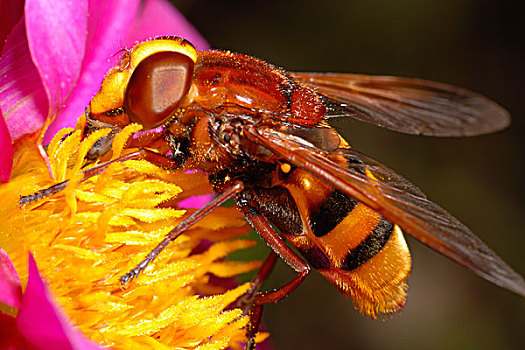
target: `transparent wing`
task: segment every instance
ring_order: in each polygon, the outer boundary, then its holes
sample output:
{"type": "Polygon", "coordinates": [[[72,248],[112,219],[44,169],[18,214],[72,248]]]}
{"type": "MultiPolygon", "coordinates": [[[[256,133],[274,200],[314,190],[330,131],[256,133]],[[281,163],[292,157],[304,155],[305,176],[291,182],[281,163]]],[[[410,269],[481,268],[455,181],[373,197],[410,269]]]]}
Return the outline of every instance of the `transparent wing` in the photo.
{"type": "Polygon", "coordinates": [[[354,74],[320,73],[304,73],[294,72],[289,74],[298,81],[306,84],[325,96],[328,109],[327,117],[342,117],[347,116],[389,129],[409,134],[456,137],[480,135],[500,130],[508,126],[510,122],[509,113],[496,103],[481,95],[459,87],[424,80],[385,76],[373,76],[354,74]]]}
{"type": "Polygon", "coordinates": [[[296,141],[285,134],[268,128],[257,129],[253,128],[245,131],[248,137],[268,149],[279,158],[306,170],[348,195],[371,207],[392,222],[398,225],[406,232],[438,252],[468,268],[487,280],[525,297],[525,281],[484,243],[465,226],[441,207],[427,199],[425,195],[413,184],[387,167],[367,156],[351,149],[340,149],[330,154],[317,150],[313,147],[307,146],[296,141]]]}

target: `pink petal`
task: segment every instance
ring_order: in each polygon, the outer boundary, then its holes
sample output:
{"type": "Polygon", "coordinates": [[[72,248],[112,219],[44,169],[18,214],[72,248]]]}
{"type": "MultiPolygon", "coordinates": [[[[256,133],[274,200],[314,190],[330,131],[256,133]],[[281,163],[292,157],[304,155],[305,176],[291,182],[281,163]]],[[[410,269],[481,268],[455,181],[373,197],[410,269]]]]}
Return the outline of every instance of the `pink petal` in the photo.
{"type": "Polygon", "coordinates": [[[12,350],[27,349],[28,346],[24,339],[18,330],[15,318],[0,312],[0,349],[7,350],[12,350]]]}
{"type": "Polygon", "coordinates": [[[186,209],[191,208],[199,209],[203,207],[210,202],[214,198],[214,194],[208,194],[196,196],[192,196],[187,198],[177,203],[178,207],[186,209]]]}
{"type": "MultiPolygon", "coordinates": [[[[0,150],[2,150],[0,153],[0,182],[8,182],[10,177],[11,172],[13,163],[13,149],[10,135],[2,113],[1,108],[0,109],[0,150]]],[[[0,286],[0,292],[2,289],[0,286]]]]}
{"type": "Polygon", "coordinates": [[[2,0],[0,3],[0,52],[1,54],[4,44],[5,40],[13,28],[15,24],[19,21],[23,14],[24,2],[19,0],[2,0]]]}
{"type": "Polygon", "coordinates": [[[127,46],[132,46],[137,41],[142,41],[157,36],[167,35],[183,37],[189,41],[199,50],[204,50],[210,47],[202,36],[172,4],[165,0],[145,0],[141,15],[138,21],[134,25],[126,42],[127,46]]]}
{"type": "Polygon", "coordinates": [[[4,304],[8,305],[12,307],[20,307],[22,299],[22,290],[19,277],[12,263],[7,254],[4,250],[0,249],[0,302],[4,304]]]}
{"type": "Polygon", "coordinates": [[[26,34],[24,24],[24,17],[15,26],[7,38],[0,60],[0,105],[8,128],[12,138],[14,140],[27,133],[33,132],[40,128],[43,124],[47,115],[48,107],[46,94],[37,70],[32,60],[27,43],[26,34]]]}
{"type": "Polygon", "coordinates": [[[53,302],[54,298],[45,286],[44,282],[39,274],[34,258],[29,254],[29,271],[27,288],[26,289],[17,319],[18,330],[24,335],[25,339],[39,349],[101,349],[84,337],[79,331],[75,329],[53,302]]]}
{"type": "Polygon", "coordinates": [[[49,103],[49,116],[53,117],[66,102],[77,82],[80,72],[85,50],[88,4],[87,0],[65,1],[26,0],[25,13],[27,36],[30,52],[46,91],[49,103]]]}
{"type": "Polygon", "coordinates": [[[83,14],[87,19],[87,36],[85,44],[85,52],[78,80],[75,89],[68,99],[63,109],[59,111],[54,121],[47,130],[44,140],[44,144],[48,143],[54,134],[62,128],[74,126],[78,118],[84,111],[90,100],[98,90],[105,74],[116,62],[115,54],[121,49],[129,31],[130,23],[134,23],[140,0],[119,0],[115,1],[93,0],[89,2],[88,14],[83,14]]]}

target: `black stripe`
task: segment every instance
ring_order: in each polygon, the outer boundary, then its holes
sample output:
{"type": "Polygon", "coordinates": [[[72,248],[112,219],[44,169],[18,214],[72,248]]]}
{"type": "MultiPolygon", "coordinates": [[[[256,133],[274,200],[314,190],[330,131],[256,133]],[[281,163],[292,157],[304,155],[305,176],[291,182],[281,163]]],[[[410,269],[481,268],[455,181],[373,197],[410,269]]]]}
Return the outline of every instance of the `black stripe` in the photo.
{"type": "Polygon", "coordinates": [[[376,226],[371,234],[364,239],[360,244],[349,252],[341,265],[341,269],[349,271],[355,269],[369,260],[379,252],[385,245],[389,239],[392,233],[394,225],[390,222],[383,218],[382,218],[376,226]]]}
{"type": "Polygon", "coordinates": [[[321,204],[317,210],[315,208],[311,208],[310,217],[310,226],[315,236],[321,237],[327,234],[335,228],[344,218],[348,216],[358,203],[356,200],[344,194],[337,190],[333,190],[330,194],[321,204]]]}
{"type": "Polygon", "coordinates": [[[265,217],[283,233],[293,235],[301,234],[303,230],[302,220],[296,204],[293,198],[287,189],[279,186],[266,189],[260,188],[253,189],[252,194],[262,213],[265,217]]]}

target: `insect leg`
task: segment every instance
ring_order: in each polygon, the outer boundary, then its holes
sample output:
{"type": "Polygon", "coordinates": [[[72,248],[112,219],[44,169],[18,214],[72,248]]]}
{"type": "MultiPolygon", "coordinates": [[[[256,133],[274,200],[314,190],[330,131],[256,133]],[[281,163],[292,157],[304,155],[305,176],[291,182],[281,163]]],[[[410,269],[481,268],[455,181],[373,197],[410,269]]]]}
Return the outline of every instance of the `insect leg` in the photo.
{"type": "MultiPolygon", "coordinates": [[[[84,177],[81,181],[82,182],[93,176],[97,175],[104,171],[110,164],[117,162],[123,162],[129,160],[144,160],[161,167],[168,169],[175,169],[181,166],[183,164],[171,158],[147,149],[140,149],[140,150],[127,154],[110,161],[95,166],[82,172],[84,177]]],[[[27,196],[20,196],[20,206],[21,206],[27,203],[32,203],[52,194],[62,191],[67,185],[69,181],[66,180],[27,196]]]]}
{"type": "Polygon", "coordinates": [[[238,307],[243,308],[243,314],[248,314],[250,318],[250,321],[247,327],[246,338],[248,339],[244,350],[250,350],[254,349],[255,345],[254,339],[259,327],[260,321],[262,314],[262,305],[254,305],[253,303],[255,295],[258,293],[264,282],[272,270],[275,264],[278,255],[272,250],[267,257],[256,275],[252,280],[252,285],[248,292],[240,298],[237,303],[238,307]]]}
{"type": "Polygon", "coordinates": [[[249,309],[252,304],[254,296],[258,293],[264,282],[268,276],[271,272],[276,262],[277,258],[277,255],[272,249],[269,254],[263,263],[263,264],[254,277],[251,281],[252,285],[246,294],[241,297],[237,303],[238,307],[242,308],[244,315],[248,313],[249,309]]]}
{"type": "Polygon", "coordinates": [[[184,231],[203,218],[213,210],[228,200],[244,190],[244,184],[239,181],[219,195],[214,199],[203,207],[188,217],[167,234],[163,241],[162,241],[134,268],[120,278],[121,283],[125,285],[139,275],[147,266],[150,263],[158,256],[167,245],[181,235],[184,231]]]}
{"type": "Polygon", "coordinates": [[[254,303],[261,305],[271,303],[276,303],[283,299],[296,289],[310,271],[310,268],[305,261],[294,252],[275,231],[261,213],[254,206],[242,206],[241,210],[247,220],[272,249],[278,255],[293,269],[298,273],[298,276],[287,284],[278,289],[270,292],[260,293],[254,298],[254,303]]]}
{"type": "MultiPolygon", "coordinates": [[[[257,208],[252,205],[239,202],[238,204],[246,219],[271,248],[278,255],[291,267],[298,273],[297,277],[280,288],[267,292],[261,292],[255,295],[249,312],[250,320],[246,333],[247,341],[245,349],[253,349],[255,345],[254,339],[258,329],[262,313],[262,306],[269,303],[277,303],[289,295],[299,286],[309,273],[310,268],[305,261],[286,245],[284,241],[271,226],[257,208]]],[[[268,275],[270,271],[264,271],[260,276],[268,275]]]]}

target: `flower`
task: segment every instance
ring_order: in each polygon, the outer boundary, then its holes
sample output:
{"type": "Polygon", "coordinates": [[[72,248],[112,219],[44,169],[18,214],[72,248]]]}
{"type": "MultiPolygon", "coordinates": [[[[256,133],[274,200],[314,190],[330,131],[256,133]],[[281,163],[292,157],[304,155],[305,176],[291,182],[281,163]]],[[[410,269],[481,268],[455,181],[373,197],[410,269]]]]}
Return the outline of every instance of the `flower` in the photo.
{"type": "MultiPolygon", "coordinates": [[[[13,152],[2,152],[0,159],[0,181],[6,181],[14,163],[9,183],[0,185],[0,197],[5,203],[0,209],[0,316],[0,328],[2,348],[38,347],[87,349],[99,347],[94,342],[112,348],[185,348],[216,349],[240,347],[248,318],[231,305],[249,288],[249,283],[231,289],[215,281],[257,268],[260,262],[241,263],[224,260],[228,253],[251,246],[253,242],[238,237],[248,231],[245,222],[235,208],[219,208],[188,230],[174,242],[126,289],[121,288],[119,277],[137,264],[156,243],[179,222],[185,211],[173,204],[184,199],[184,208],[191,212],[211,192],[204,174],[162,170],[147,162],[135,161],[114,164],[101,174],[83,182],[79,181],[86,151],[109,130],[99,130],[82,141],[79,122],[77,130],[61,128],[72,126],[100,85],[104,73],[119,57],[111,57],[122,47],[155,35],[174,34],[185,36],[200,49],[207,44],[190,25],[164,0],[147,0],[141,8],[138,1],[59,1],[27,0],[6,2],[9,11],[0,11],[8,20],[1,22],[0,39],[4,38],[0,63],[0,109],[0,147],[13,146],[13,152]],[[19,196],[29,194],[68,178],[69,185],[61,192],[20,209],[19,196]],[[46,123],[51,123],[45,136],[40,132],[46,123]],[[41,146],[42,139],[47,145],[47,159],[41,146]],[[193,194],[203,196],[195,199],[189,198],[193,194]]],[[[139,127],[131,124],[114,139],[113,157],[120,153],[126,141],[139,127]]]]}
{"type": "MultiPolygon", "coordinates": [[[[12,303],[18,305],[20,311],[16,319],[0,313],[0,327],[3,335],[0,339],[0,349],[18,349],[30,347],[42,348],[44,343],[48,348],[61,349],[69,348],[84,349],[100,349],[97,345],[86,339],[75,329],[71,327],[68,320],[64,318],[52,301],[49,292],[40,276],[34,260],[30,254],[29,263],[29,274],[26,291],[22,298],[19,281],[10,260],[4,252],[0,249],[0,264],[3,268],[2,281],[10,280],[13,282],[9,288],[2,287],[2,291],[12,291],[10,298],[12,303]]],[[[3,301],[7,301],[4,296],[3,301]]]]}
{"type": "MultiPolygon", "coordinates": [[[[86,153],[96,141],[108,133],[110,129],[102,129],[81,140],[79,129],[63,139],[70,129],[65,129],[56,135],[47,150],[53,175],[59,180],[69,178],[70,183],[63,191],[20,209],[18,202],[19,196],[33,193],[37,187],[48,187],[53,181],[47,171],[47,165],[38,152],[35,142],[23,142],[15,151],[15,166],[11,181],[0,188],[0,196],[6,201],[0,212],[4,224],[0,230],[0,245],[8,254],[24,285],[29,271],[29,277],[22,304],[18,300],[20,288],[13,268],[6,264],[4,282],[7,293],[3,302],[20,309],[15,324],[26,323],[25,329],[36,329],[43,316],[54,319],[56,326],[51,328],[57,342],[84,340],[72,328],[60,329],[69,323],[57,311],[61,306],[80,331],[92,340],[112,348],[150,347],[155,348],[170,347],[216,349],[237,345],[243,341],[247,317],[238,309],[228,307],[249,288],[249,283],[230,289],[214,283],[211,274],[224,278],[259,268],[260,262],[233,262],[222,259],[229,253],[252,246],[255,242],[236,238],[248,231],[240,213],[234,208],[218,208],[176,240],[140,276],[128,290],[120,288],[119,277],[133,267],[179,222],[184,210],[163,206],[174,198],[189,198],[182,188],[199,188],[201,193],[210,191],[205,174],[163,170],[145,161],[130,161],[114,164],[101,174],[80,183],[77,179],[86,153]],[[40,281],[32,258],[26,266],[28,249],[35,256],[39,269],[60,306],[56,306],[41,282],[36,292],[31,293],[32,281],[40,281]],[[31,294],[45,300],[47,312],[31,302],[31,294]],[[210,243],[206,249],[200,249],[203,239],[210,243]],[[23,317],[29,313],[35,317],[23,317]]],[[[141,127],[130,125],[117,136],[113,144],[113,157],[117,157],[130,135],[141,127]]],[[[36,331],[18,334],[34,345],[42,342],[42,333],[49,337],[50,332],[36,331]]]]}

